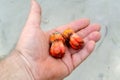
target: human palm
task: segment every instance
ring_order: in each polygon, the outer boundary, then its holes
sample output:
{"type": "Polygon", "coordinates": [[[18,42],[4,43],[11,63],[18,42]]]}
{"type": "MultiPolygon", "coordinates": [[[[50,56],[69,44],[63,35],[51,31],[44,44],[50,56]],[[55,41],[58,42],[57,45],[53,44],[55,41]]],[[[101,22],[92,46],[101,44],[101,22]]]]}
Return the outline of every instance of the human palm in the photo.
{"type": "Polygon", "coordinates": [[[34,1],[36,0],[32,0],[32,5],[29,17],[24,28],[22,32],[16,48],[16,49],[20,54],[24,56],[29,64],[29,66],[30,70],[33,75],[34,78],[41,80],[60,80],[64,78],[70,74],[78,65],[86,59],[89,54],[93,51],[95,44],[95,42],[99,40],[100,38],[100,32],[99,34],[100,26],[97,24],[89,25],[89,20],[87,19],[83,19],[75,21],[71,23],[57,28],[49,31],[47,32],[42,31],[40,27],[40,16],[41,18],[40,12],[41,14],[40,6],[34,1]],[[84,39],[85,43],[85,45],[83,49],[79,50],[75,50],[66,47],[66,51],[64,57],[60,59],[57,59],[49,55],[49,35],[57,31],[61,33],[67,28],[71,28],[80,36],[84,39]]]}

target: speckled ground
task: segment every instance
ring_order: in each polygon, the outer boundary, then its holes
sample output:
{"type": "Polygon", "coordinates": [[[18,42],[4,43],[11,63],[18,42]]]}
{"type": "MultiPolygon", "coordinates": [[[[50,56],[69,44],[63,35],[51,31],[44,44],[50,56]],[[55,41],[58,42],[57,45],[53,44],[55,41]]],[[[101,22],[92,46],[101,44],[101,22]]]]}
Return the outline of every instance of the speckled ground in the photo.
{"type": "MultiPolygon", "coordinates": [[[[102,27],[101,34],[102,32],[102,38],[97,45],[96,49],[95,50],[91,56],[83,63],[68,77],[64,80],[119,80],[120,78],[120,36],[119,38],[120,32],[120,4],[119,6],[120,0],[39,0],[37,1],[41,4],[42,10],[42,23],[41,25],[43,30],[48,30],[53,28],[70,22],[77,19],[81,18],[86,17],[90,18],[92,24],[93,23],[100,23],[102,27]]],[[[30,0],[0,0],[0,58],[4,57],[5,55],[9,54],[9,53],[15,45],[18,38],[27,18],[30,6],[30,0]]]]}

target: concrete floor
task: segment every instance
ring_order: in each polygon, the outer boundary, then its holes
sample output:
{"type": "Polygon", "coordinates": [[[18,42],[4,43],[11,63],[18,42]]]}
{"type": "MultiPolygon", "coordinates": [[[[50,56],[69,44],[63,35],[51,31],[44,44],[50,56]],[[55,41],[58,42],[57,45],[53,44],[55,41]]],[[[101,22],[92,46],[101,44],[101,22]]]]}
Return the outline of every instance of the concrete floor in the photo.
{"type": "MultiPolygon", "coordinates": [[[[39,0],[37,1],[41,4],[42,10],[42,23],[41,25],[43,30],[49,30],[55,27],[71,22],[71,21],[85,17],[90,18],[92,24],[93,23],[100,23],[102,27],[101,34],[102,32],[102,38],[98,43],[92,55],[83,63],[68,77],[64,80],[119,80],[120,78],[120,36],[119,38],[120,32],[120,4],[119,6],[120,0],[39,0]]],[[[17,40],[24,25],[28,15],[30,7],[30,0],[0,0],[0,58],[1,58],[8,54],[12,50],[15,45],[17,40]]]]}

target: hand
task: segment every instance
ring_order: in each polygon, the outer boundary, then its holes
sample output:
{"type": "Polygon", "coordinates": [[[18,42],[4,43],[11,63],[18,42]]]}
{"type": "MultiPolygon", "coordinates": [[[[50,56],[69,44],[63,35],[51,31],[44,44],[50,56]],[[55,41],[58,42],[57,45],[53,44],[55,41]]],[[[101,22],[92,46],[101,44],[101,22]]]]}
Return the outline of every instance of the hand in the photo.
{"type": "MultiPolygon", "coordinates": [[[[32,0],[31,3],[32,4],[30,13],[28,19],[24,28],[22,32],[15,50],[16,51],[25,58],[26,61],[25,62],[27,61],[28,68],[29,68],[33,76],[36,80],[61,80],[65,78],[67,76],[80,64],[87,58],[94,49],[95,45],[95,44],[100,38],[100,26],[97,24],[90,24],[90,23],[88,19],[82,19],[78,20],[66,25],[58,27],[58,28],[45,32],[40,28],[41,16],[41,10],[39,4],[34,0],[32,0]],[[49,35],[57,31],[59,32],[63,32],[64,30],[68,28],[68,27],[72,28],[76,33],[84,39],[85,43],[85,45],[83,49],[81,50],[77,50],[77,51],[70,48],[67,48],[65,55],[62,59],[56,59],[49,55],[49,35]]],[[[24,62],[24,60],[22,57],[21,60],[22,58],[24,62]]]]}

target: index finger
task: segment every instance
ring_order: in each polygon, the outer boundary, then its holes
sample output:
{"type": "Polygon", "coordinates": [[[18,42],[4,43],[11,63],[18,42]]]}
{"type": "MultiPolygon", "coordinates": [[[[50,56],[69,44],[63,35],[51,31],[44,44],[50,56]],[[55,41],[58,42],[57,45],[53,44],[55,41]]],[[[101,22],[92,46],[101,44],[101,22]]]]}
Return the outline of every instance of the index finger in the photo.
{"type": "Polygon", "coordinates": [[[70,28],[74,30],[76,32],[88,26],[90,23],[89,19],[85,18],[79,20],[77,20],[66,25],[61,26],[50,31],[49,30],[49,34],[56,32],[58,32],[62,33],[65,29],[70,28]]]}

